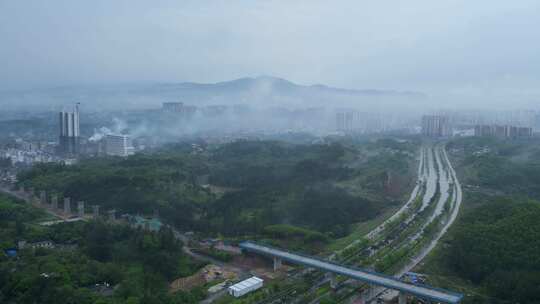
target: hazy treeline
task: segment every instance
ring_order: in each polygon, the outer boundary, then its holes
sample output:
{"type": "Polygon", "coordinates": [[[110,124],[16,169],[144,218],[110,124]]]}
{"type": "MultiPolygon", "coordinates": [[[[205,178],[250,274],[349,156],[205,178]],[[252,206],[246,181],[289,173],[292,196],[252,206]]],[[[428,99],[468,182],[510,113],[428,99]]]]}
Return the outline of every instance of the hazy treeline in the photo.
{"type": "Polygon", "coordinates": [[[410,159],[407,153],[412,146],[392,141],[371,145],[371,157],[356,148],[336,143],[328,145],[296,145],[279,142],[242,141],[215,147],[209,147],[203,152],[192,155],[190,146],[175,146],[150,155],[136,155],[126,159],[114,158],[87,160],[75,166],[49,165],[39,165],[19,176],[21,184],[58,193],[93,204],[101,204],[102,210],[116,209],[121,212],[151,214],[156,210],[166,220],[185,230],[194,230],[210,234],[219,233],[232,236],[266,234],[265,226],[278,224],[289,224],[311,229],[332,237],[344,236],[349,232],[352,224],[372,218],[389,205],[396,204],[399,194],[389,190],[389,176],[393,176],[392,181],[399,181],[398,176],[404,176],[402,184],[397,186],[402,192],[408,189],[407,178],[410,159]]]}

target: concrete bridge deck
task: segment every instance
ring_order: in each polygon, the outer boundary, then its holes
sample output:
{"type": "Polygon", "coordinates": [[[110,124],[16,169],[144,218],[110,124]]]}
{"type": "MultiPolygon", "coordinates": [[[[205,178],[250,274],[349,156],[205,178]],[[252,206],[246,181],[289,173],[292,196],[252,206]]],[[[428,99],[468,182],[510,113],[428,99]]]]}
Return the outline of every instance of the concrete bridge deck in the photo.
{"type": "Polygon", "coordinates": [[[287,261],[296,264],[298,264],[337,274],[346,276],[356,280],[375,285],[381,286],[432,301],[451,304],[458,304],[462,299],[464,295],[436,288],[423,285],[416,285],[403,282],[393,277],[362,269],[345,266],[315,258],[285,251],[268,246],[256,244],[252,242],[242,242],[239,245],[243,250],[287,261]]]}

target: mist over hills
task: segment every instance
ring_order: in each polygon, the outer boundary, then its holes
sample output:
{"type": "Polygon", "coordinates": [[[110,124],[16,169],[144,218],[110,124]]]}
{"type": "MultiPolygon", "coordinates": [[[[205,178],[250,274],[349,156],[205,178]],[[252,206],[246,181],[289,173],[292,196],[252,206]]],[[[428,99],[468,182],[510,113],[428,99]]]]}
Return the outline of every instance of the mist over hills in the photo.
{"type": "Polygon", "coordinates": [[[159,108],[162,102],[179,101],[198,106],[205,105],[222,104],[226,105],[243,104],[258,107],[284,106],[289,107],[352,107],[367,111],[376,109],[381,110],[390,107],[408,109],[419,107],[426,103],[427,97],[424,93],[408,91],[365,89],[346,89],[330,87],[322,84],[308,85],[300,85],[285,79],[267,76],[253,78],[249,77],[234,80],[215,83],[197,83],[193,82],[104,85],[68,86],[52,88],[0,92],[0,104],[9,109],[20,109],[31,106],[42,110],[53,109],[75,102],[82,102],[87,109],[118,109],[159,108]]]}

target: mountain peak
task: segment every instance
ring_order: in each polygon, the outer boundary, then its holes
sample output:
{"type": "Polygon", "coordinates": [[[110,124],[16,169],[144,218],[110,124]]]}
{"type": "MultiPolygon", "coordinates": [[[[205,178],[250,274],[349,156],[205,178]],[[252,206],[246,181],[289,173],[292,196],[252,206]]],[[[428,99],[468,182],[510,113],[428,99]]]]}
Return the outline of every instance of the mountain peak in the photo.
{"type": "Polygon", "coordinates": [[[282,82],[293,83],[283,78],[281,78],[273,76],[266,75],[262,75],[260,76],[255,77],[252,79],[257,80],[271,81],[276,82],[282,82]]]}

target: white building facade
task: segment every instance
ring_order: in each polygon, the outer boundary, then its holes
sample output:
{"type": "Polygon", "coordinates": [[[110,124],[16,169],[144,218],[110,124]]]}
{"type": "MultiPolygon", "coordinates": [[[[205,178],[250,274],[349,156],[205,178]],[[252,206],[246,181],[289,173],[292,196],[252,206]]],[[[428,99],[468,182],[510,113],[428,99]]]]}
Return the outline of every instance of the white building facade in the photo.
{"type": "Polygon", "coordinates": [[[263,285],[263,280],[260,278],[254,276],[250,278],[233,285],[228,288],[228,293],[232,296],[236,297],[240,297],[248,293],[256,290],[262,287],[263,285]]]}
{"type": "Polygon", "coordinates": [[[105,143],[105,154],[113,156],[120,156],[125,157],[134,154],[134,148],[132,145],[130,137],[127,135],[114,135],[106,135],[104,139],[105,143]]]}

